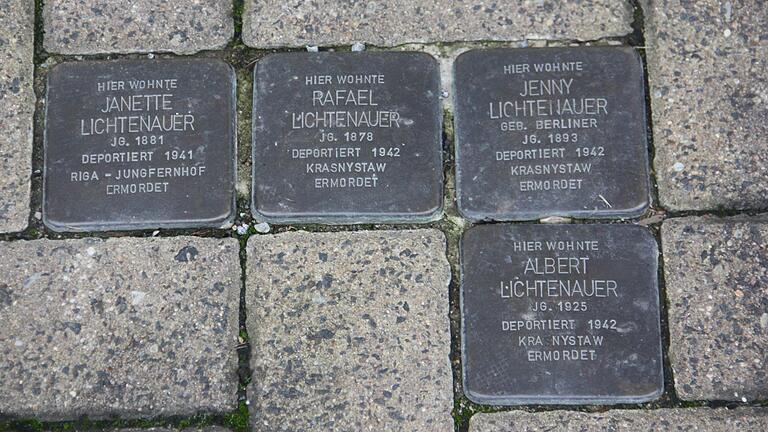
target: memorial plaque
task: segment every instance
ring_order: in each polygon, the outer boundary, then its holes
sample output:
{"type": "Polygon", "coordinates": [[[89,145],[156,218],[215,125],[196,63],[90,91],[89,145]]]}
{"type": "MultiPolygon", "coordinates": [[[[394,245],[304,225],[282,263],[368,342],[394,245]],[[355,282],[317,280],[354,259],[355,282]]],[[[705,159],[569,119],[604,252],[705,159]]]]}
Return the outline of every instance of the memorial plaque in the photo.
{"type": "Polygon", "coordinates": [[[231,223],[235,209],[235,96],[235,80],[233,68],[221,61],[212,59],[185,59],[181,60],[134,60],[71,62],[56,66],[48,76],[46,121],[43,219],[46,225],[55,231],[78,231],[186,227],[217,227],[231,223]]]}
{"type": "Polygon", "coordinates": [[[647,131],[643,69],[640,57],[634,49],[617,47],[579,47],[575,48],[545,48],[474,50],[460,55],[455,62],[455,117],[457,153],[457,196],[460,213],[473,220],[529,220],[552,216],[596,218],[640,216],[649,205],[649,188],[647,131]]]}
{"type": "Polygon", "coordinates": [[[622,225],[527,225],[482,225],[467,230],[461,242],[461,270],[462,348],[464,391],[468,398],[478,403],[499,405],[542,404],[638,403],[655,399],[663,392],[663,374],[657,270],[658,248],[650,232],[641,227],[622,225]]]}
{"type": "Polygon", "coordinates": [[[260,61],[255,68],[253,130],[253,189],[252,210],[257,217],[274,222],[310,222],[333,223],[426,221],[438,218],[442,210],[443,181],[439,74],[437,62],[427,54],[399,52],[355,53],[324,53],[277,53],[260,61]]]}

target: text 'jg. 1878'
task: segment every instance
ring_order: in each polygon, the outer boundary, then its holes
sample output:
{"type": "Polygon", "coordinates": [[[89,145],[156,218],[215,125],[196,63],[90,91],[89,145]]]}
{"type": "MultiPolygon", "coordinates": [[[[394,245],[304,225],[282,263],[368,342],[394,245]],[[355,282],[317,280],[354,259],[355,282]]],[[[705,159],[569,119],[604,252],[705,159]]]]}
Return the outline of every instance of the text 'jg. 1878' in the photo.
{"type": "Polygon", "coordinates": [[[423,53],[382,52],[376,53],[293,53],[272,55],[259,62],[254,73],[253,158],[253,213],[258,217],[277,222],[313,222],[336,223],[428,221],[439,217],[442,207],[443,183],[439,73],[436,60],[423,53]]]}

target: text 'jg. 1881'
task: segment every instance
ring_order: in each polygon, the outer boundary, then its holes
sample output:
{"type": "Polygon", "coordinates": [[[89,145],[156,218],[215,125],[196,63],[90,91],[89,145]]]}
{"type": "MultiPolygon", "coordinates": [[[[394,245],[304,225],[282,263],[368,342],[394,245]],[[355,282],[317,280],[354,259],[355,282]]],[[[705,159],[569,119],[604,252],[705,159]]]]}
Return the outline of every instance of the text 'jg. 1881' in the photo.
{"type": "Polygon", "coordinates": [[[48,78],[46,123],[43,219],[47,226],[57,231],[84,231],[151,228],[220,227],[233,221],[235,205],[235,94],[234,70],[223,61],[208,59],[185,59],[181,60],[134,60],[64,63],[53,69],[48,78]]]}

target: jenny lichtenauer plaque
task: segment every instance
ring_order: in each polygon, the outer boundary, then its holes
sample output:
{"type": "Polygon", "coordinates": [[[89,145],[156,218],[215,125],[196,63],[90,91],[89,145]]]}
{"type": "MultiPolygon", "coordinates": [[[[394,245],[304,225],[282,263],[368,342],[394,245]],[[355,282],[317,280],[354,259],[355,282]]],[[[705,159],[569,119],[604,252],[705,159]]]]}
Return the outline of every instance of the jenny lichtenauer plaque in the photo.
{"type": "Polygon", "coordinates": [[[46,225],[57,231],[69,231],[187,227],[219,227],[231,222],[235,207],[235,97],[234,69],[222,61],[211,59],[186,59],[182,60],[134,60],[71,62],[56,66],[48,76],[46,121],[43,219],[46,225]]]}
{"type": "Polygon", "coordinates": [[[253,213],[264,219],[276,222],[312,222],[331,223],[425,221],[438,217],[442,209],[442,164],[440,90],[438,66],[433,57],[422,53],[380,52],[376,53],[292,53],[271,55],[258,62],[255,68],[253,130],[253,213]]]}
{"type": "Polygon", "coordinates": [[[505,405],[530,404],[636,403],[656,399],[663,392],[663,375],[657,271],[658,248],[650,232],[638,226],[589,224],[584,225],[480,225],[466,232],[461,242],[461,288],[463,376],[465,394],[476,403],[505,405]]]}
{"type": "Polygon", "coordinates": [[[473,220],[528,220],[551,216],[589,217],[590,218],[641,216],[649,204],[649,189],[647,131],[643,69],[640,57],[634,49],[618,47],[580,47],[476,50],[459,55],[455,63],[455,115],[457,154],[457,196],[460,213],[473,220]]]}

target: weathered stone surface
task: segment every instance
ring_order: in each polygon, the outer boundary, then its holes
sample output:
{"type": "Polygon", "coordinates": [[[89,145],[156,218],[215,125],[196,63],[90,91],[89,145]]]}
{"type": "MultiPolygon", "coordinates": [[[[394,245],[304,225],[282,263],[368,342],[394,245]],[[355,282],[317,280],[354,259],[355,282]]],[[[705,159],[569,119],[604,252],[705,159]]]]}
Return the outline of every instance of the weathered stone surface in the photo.
{"type": "Polygon", "coordinates": [[[652,0],[645,13],[648,63],[652,101],[656,155],[655,162],[660,199],[663,206],[676,210],[728,208],[764,208],[768,206],[765,184],[768,180],[768,89],[768,10],[763,3],[750,0],[721,1],[717,0],[688,1],[674,0],[652,0]]]}
{"type": "Polygon", "coordinates": [[[240,282],[239,249],[236,239],[170,238],[140,238],[18,241],[0,243],[0,355],[0,413],[21,417],[56,420],[112,417],[133,418],[230,411],[236,407],[238,303],[240,282]]]}
{"type": "Polygon", "coordinates": [[[295,232],[249,239],[246,294],[253,380],[249,390],[252,426],[255,431],[336,430],[384,430],[453,431],[451,412],[453,404],[452,374],[449,360],[450,338],[447,297],[450,271],[445,255],[445,239],[440,232],[433,230],[320,233],[295,232]]]}
{"type": "Polygon", "coordinates": [[[231,0],[137,0],[127,3],[110,0],[73,1],[69,0],[46,0],[43,13],[45,30],[44,47],[49,52],[68,54],[123,53],[134,52],[156,52],[163,51],[187,54],[203,50],[224,48],[233,35],[234,30],[232,15],[233,8],[231,0]]]}
{"type": "Polygon", "coordinates": [[[682,218],[665,221],[662,227],[662,238],[666,285],[669,307],[670,354],[678,396],[688,400],[748,400],[768,398],[768,300],[768,251],[765,240],[768,236],[768,222],[751,219],[682,218]]]}
{"type": "Polygon", "coordinates": [[[209,426],[205,427],[197,428],[193,427],[181,429],[169,428],[160,428],[138,429],[114,429],[109,432],[228,432],[231,430],[226,428],[218,426],[209,426]]]}
{"type": "Polygon", "coordinates": [[[32,143],[32,125],[35,103],[33,86],[34,3],[28,0],[0,0],[0,80],[0,232],[23,231],[27,226],[29,214],[32,143]]]}
{"type": "Polygon", "coordinates": [[[325,46],[363,42],[381,46],[392,46],[410,42],[440,42],[490,40],[517,40],[528,39],[589,40],[607,37],[623,36],[632,32],[633,9],[629,1],[619,0],[517,1],[485,3],[475,0],[439,0],[435,1],[381,0],[363,2],[313,1],[299,0],[288,5],[279,0],[246,0],[243,30],[243,40],[248,46],[267,47],[317,45],[325,46]]]}
{"type": "Polygon", "coordinates": [[[181,429],[173,428],[160,428],[138,429],[135,428],[131,429],[113,429],[108,432],[230,432],[230,429],[218,426],[208,426],[199,428],[193,427],[181,429]]]}
{"type": "Polygon", "coordinates": [[[729,432],[733,431],[752,432],[763,432],[768,426],[768,408],[745,408],[732,410],[722,409],[697,408],[695,409],[615,410],[600,413],[590,413],[566,411],[555,411],[535,413],[529,413],[522,411],[514,411],[499,413],[483,413],[474,415],[470,421],[469,432],[541,432],[555,430],[589,432],[616,431],[687,431],[696,430],[712,432],[729,432]]]}

